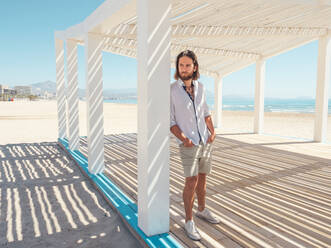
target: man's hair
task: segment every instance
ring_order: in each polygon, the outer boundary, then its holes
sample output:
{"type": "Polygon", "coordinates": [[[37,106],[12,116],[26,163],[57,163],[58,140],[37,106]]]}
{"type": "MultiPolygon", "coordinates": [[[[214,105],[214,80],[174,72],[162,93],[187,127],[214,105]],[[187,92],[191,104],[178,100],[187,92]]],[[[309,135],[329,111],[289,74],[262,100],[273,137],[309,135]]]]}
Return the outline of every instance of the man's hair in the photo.
{"type": "Polygon", "coordinates": [[[194,71],[192,76],[193,80],[197,80],[200,76],[199,69],[199,65],[197,59],[197,57],[194,52],[189,50],[185,50],[178,54],[176,60],[176,71],[174,75],[174,77],[177,81],[180,77],[179,72],[179,67],[178,69],[179,64],[179,60],[180,58],[185,56],[191,58],[193,62],[193,64],[196,68],[196,70],[194,71]]]}

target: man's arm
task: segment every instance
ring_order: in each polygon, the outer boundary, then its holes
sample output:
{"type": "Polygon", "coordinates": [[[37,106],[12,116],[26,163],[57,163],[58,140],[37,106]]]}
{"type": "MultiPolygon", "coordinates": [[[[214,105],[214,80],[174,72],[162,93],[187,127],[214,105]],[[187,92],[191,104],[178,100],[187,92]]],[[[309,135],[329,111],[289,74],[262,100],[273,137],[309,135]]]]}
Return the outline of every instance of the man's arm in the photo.
{"type": "Polygon", "coordinates": [[[213,123],[212,120],[211,115],[207,116],[206,115],[205,120],[206,124],[208,129],[209,129],[210,133],[210,136],[208,138],[207,143],[212,143],[214,140],[216,136],[214,129],[213,123]]]}
{"type": "Polygon", "coordinates": [[[186,147],[190,147],[194,146],[194,145],[190,139],[185,136],[183,132],[182,132],[178,126],[179,125],[173,125],[170,129],[170,130],[176,137],[182,141],[184,146],[186,147]]]}

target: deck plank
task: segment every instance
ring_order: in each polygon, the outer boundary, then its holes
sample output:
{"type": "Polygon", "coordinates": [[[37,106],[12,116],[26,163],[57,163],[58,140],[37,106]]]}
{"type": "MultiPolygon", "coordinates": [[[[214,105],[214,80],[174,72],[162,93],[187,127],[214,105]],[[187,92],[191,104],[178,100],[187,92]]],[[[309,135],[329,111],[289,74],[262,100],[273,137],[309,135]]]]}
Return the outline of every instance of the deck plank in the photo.
{"type": "MultiPolygon", "coordinates": [[[[182,198],[182,192],[184,185],[184,180],[178,148],[173,137],[170,141],[170,232],[188,247],[305,247],[327,247],[331,242],[331,145],[264,135],[249,134],[237,135],[226,134],[218,135],[214,143],[213,163],[213,172],[208,178],[206,200],[207,205],[221,218],[222,222],[217,225],[212,225],[196,218],[197,225],[202,235],[202,241],[194,242],[187,237],[184,231],[184,212],[182,198]]],[[[137,134],[132,133],[105,136],[105,147],[106,175],[136,202],[137,200],[137,134]]],[[[87,156],[86,138],[81,140],[81,152],[87,156]]],[[[193,208],[197,210],[197,203],[193,208]]]]}

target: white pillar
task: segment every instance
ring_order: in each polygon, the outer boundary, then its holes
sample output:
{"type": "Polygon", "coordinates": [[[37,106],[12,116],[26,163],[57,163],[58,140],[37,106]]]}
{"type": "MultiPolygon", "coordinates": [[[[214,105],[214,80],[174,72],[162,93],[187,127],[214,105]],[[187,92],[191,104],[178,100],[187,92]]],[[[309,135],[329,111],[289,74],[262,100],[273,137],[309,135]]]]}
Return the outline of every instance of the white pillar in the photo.
{"type": "Polygon", "coordinates": [[[69,148],[72,150],[79,150],[79,107],[78,84],[78,67],[77,48],[77,44],[73,41],[69,40],[66,42],[67,46],[67,74],[68,92],[67,96],[68,108],[68,130],[69,148]]]}
{"type": "Polygon", "coordinates": [[[56,66],[56,89],[57,103],[57,107],[58,115],[57,113],[58,121],[58,138],[65,138],[66,136],[66,102],[65,93],[64,62],[64,45],[62,40],[56,39],[55,40],[55,44],[56,66]]]}
{"type": "Polygon", "coordinates": [[[86,70],[86,91],[87,113],[87,132],[88,154],[88,168],[90,172],[94,174],[103,172],[104,168],[104,137],[103,104],[103,92],[102,69],[102,53],[103,41],[97,36],[88,33],[85,38],[85,48],[86,70]]]}
{"type": "Polygon", "coordinates": [[[256,71],[255,88],[255,92],[254,113],[255,111],[254,118],[254,133],[255,133],[259,134],[263,132],[264,120],[264,95],[265,75],[265,60],[260,60],[256,62],[256,71]]]}
{"type": "Polygon", "coordinates": [[[137,0],[137,7],[138,29],[138,140],[138,226],[149,236],[169,231],[169,150],[170,116],[170,19],[169,21],[171,8],[170,0],[154,1],[156,0],[137,0]]]}
{"type": "Polygon", "coordinates": [[[316,92],[315,115],[314,138],[314,140],[320,142],[325,142],[326,140],[327,127],[328,111],[328,91],[330,79],[330,75],[331,45],[331,37],[326,37],[326,36],[319,39],[318,63],[317,78],[316,92]]]}
{"type": "Polygon", "coordinates": [[[214,78],[214,112],[214,125],[216,128],[220,128],[222,123],[222,94],[223,78],[221,77],[218,77],[214,78]]]}

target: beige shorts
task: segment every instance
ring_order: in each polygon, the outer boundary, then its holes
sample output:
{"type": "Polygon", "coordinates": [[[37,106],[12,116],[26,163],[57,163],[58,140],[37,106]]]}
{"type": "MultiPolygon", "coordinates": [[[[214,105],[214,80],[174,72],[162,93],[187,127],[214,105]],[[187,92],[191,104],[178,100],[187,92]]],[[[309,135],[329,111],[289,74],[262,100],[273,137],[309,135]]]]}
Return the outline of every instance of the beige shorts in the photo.
{"type": "Polygon", "coordinates": [[[198,146],[188,147],[184,147],[183,143],[179,145],[180,156],[182,161],[182,163],[184,170],[184,176],[187,177],[195,176],[199,173],[209,174],[211,172],[212,164],[211,166],[212,152],[212,144],[208,142],[205,146],[202,142],[198,146]]]}

